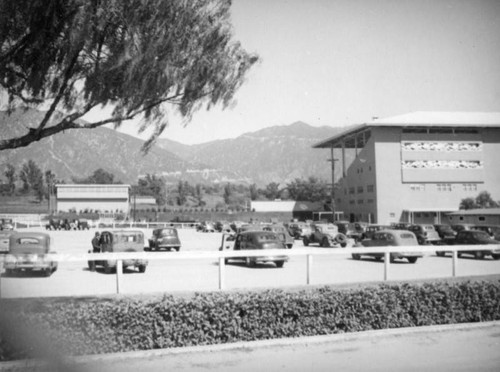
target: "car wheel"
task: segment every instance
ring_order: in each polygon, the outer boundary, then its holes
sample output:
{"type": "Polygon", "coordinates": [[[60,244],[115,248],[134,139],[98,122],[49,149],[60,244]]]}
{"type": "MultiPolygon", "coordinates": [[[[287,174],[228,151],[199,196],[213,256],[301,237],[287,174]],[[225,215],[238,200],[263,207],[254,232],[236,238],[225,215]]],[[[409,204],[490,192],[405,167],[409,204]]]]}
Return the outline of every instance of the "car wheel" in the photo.
{"type": "Polygon", "coordinates": [[[287,248],[290,249],[293,247],[293,244],[287,244],[287,248]]]}
{"type": "Polygon", "coordinates": [[[138,271],[141,273],[144,273],[146,270],[146,265],[139,265],[138,267],[138,271]]]}
{"type": "Polygon", "coordinates": [[[226,265],[229,263],[229,259],[227,258],[226,259],[225,257],[224,262],[226,265]]]}
{"type": "Polygon", "coordinates": [[[328,238],[324,237],[321,242],[321,246],[324,247],[328,247],[330,246],[328,238]]]}
{"type": "Polygon", "coordinates": [[[361,255],[359,254],[352,254],[352,258],[355,260],[359,260],[361,259],[361,255]]]}
{"type": "Polygon", "coordinates": [[[416,257],[409,257],[407,258],[408,262],[413,264],[416,263],[418,258],[416,257]]]}
{"type": "Polygon", "coordinates": [[[309,244],[309,239],[306,237],[304,237],[303,240],[303,245],[307,247],[309,244]]]}
{"type": "Polygon", "coordinates": [[[89,271],[94,272],[96,270],[96,266],[95,261],[88,261],[88,263],[89,271]]]}
{"type": "Polygon", "coordinates": [[[418,237],[420,238],[417,238],[417,241],[419,245],[424,245],[425,243],[425,242],[422,238],[418,237]]]}
{"type": "Polygon", "coordinates": [[[8,277],[13,276],[14,272],[14,270],[12,269],[5,269],[5,276],[8,277]]]}
{"type": "Polygon", "coordinates": [[[246,266],[249,267],[253,267],[255,264],[256,263],[252,261],[250,257],[246,257],[246,266]]]}
{"type": "Polygon", "coordinates": [[[377,256],[375,257],[374,257],[376,261],[380,262],[381,260],[382,262],[382,257],[377,256]]]}
{"type": "Polygon", "coordinates": [[[175,251],[177,251],[177,253],[180,249],[180,247],[174,247],[175,251]]]}
{"type": "Polygon", "coordinates": [[[111,270],[112,271],[110,266],[106,260],[104,263],[104,272],[107,274],[111,274],[111,270]]]}
{"type": "Polygon", "coordinates": [[[480,251],[475,251],[474,253],[474,257],[477,259],[483,259],[484,257],[484,252],[480,251]]]}
{"type": "Polygon", "coordinates": [[[284,265],[284,261],[276,261],[275,263],[278,268],[282,268],[284,265]]]}
{"type": "Polygon", "coordinates": [[[436,254],[438,257],[443,257],[445,256],[445,252],[441,251],[437,251],[436,254]]]}
{"type": "Polygon", "coordinates": [[[48,268],[44,269],[44,276],[49,277],[50,277],[52,273],[52,269],[51,268],[48,268]]]}
{"type": "Polygon", "coordinates": [[[392,256],[390,256],[390,263],[395,263],[395,258],[392,256]]]}
{"type": "Polygon", "coordinates": [[[492,258],[495,260],[500,260],[500,254],[492,254],[492,258]]]}

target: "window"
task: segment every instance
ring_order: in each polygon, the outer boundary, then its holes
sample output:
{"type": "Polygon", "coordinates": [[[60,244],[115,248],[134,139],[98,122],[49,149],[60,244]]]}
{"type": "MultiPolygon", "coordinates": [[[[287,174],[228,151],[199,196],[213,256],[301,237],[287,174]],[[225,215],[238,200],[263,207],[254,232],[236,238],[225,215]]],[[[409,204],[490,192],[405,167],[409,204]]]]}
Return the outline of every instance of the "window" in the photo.
{"type": "Polygon", "coordinates": [[[483,216],[479,216],[478,219],[479,221],[484,222],[485,221],[485,217],[483,216]]]}
{"type": "Polygon", "coordinates": [[[365,202],[361,199],[360,199],[356,202],[359,204],[363,204],[365,202]]]}
{"type": "Polygon", "coordinates": [[[410,190],[413,191],[418,192],[425,191],[425,184],[410,184],[410,190]]]}
{"type": "Polygon", "coordinates": [[[374,185],[367,185],[367,192],[374,192],[374,185]]]}
{"type": "Polygon", "coordinates": [[[367,203],[370,204],[374,203],[374,199],[369,199],[368,198],[367,203]]]}
{"type": "Polygon", "coordinates": [[[393,218],[395,217],[395,213],[390,213],[390,217],[393,218]]]}
{"type": "Polygon", "coordinates": [[[359,193],[363,193],[364,190],[363,186],[359,186],[358,185],[357,190],[358,195],[359,193]]]}
{"type": "Polygon", "coordinates": [[[349,204],[350,203],[351,204],[355,204],[355,201],[354,200],[350,200],[349,204]]]}
{"type": "Polygon", "coordinates": [[[466,191],[477,191],[477,184],[463,184],[463,190],[466,191]]]}
{"type": "Polygon", "coordinates": [[[437,190],[440,192],[450,192],[452,191],[451,184],[437,184],[437,190]]]}
{"type": "Polygon", "coordinates": [[[350,187],[349,190],[349,194],[354,194],[355,192],[355,188],[354,187],[350,187]]]}

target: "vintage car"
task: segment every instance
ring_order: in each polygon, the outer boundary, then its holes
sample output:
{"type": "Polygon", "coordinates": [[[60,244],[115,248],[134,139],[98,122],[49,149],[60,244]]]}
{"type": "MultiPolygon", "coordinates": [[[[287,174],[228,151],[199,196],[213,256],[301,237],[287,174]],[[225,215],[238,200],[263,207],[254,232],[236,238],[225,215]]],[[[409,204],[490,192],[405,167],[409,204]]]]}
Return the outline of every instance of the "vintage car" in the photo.
{"type": "Polygon", "coordinates": [[[290,249],[293,247],[294,241],[295,240],[293,236],[291,236],[287,228],[283,225],[275,224],[273,224],[263,227],[264,232],[265,231],[271,231],[276,233],[281,240],[285,243],[286,247],[290,249]]]}
{"type": "MultiPolygon", "coordinates": [[[[281,249],[286,250],[286,246],[276,233],[269,231],[259,230],[261,231],[248,231],[237,233],[233,240],[229,241],[223,239],[223,243],[219,250],[232,250],[236,251],[245,250],[258,250],[281,249]]],[[[288,257],[283,255],[277,256],[242,257],[232,257],[224,259],[226,264],[231,260],[237,260],[244,261],[248,267],[263,263],[274,263],[279,268],[283,267],[285,262],[288,261],[288,257]]]]}
{"type": "Polygon", "coordinates": [[[229,222],[227,221],[217,221],[215,224],[215,229],[217,232],[221,232],[228,233],[232,231],[232,229],[229,222]]]}
{"type": "MultiPolygon", "coordinates": [[[[136,230],[119,230],[117,231],[102,231],[100,238],[101,251],[102,253],[115,252],[144,252],[144,235],[142,231],[136,230]]],[[[97,266],[102,266],[106,275],[116,269],[117,261],[115,260],[93,260],[88,262],[89,271],[95,271],[97,266]]],[[[148,262],[147,260],[137,259],[131,259],[127,260],[123,260],[123,268],[132,267],[137,268],[139,272],[144,273],[148,262]]],[[[88,253],[94,253],[90,250],[88,253]]]]}
{"type": "Polygon", "coordinates": [[[38,232],[15,232],[9,236],[9,252],[5,257],[4,267],[7,275],[11,275],[21,271],[40,271],[47,277],[57,270],[58,264],[53,258],[53,254],[50,236],[46,233],[38,232]]]}
{"type": "Polygon", "coordinates": [[[436,244],[440,243],[441,239],[438,234],[433,225],[429,224],[413,224],[408,227],[408,230],[414,233],[417,239],[419,245],[436,244]]]}
{"type": "Polygon", "coordinates": [[[400,222],[396,223],[392,223],[391,225],[391,229],[402,230],[407,230],[411,223],[407,222],[400,222]]]}
{"type": "MultiPolygon", "coordinates": [[[[368,239],[356,244],[355,247],[371,247],[376,248],[394,246],[417,246],[418,244],[417,239],[414,233],[404,230],[381,230],[374,233],[372,239],[368,239]]],[[[396,259],[406,259],[411,263],[416,263],[418,258],[422,257],[422,254],[417,252],[391,252],[390,257],[391,263],[396,259]]],[[[383,252],[377,252],[375,253],[366,253],[352,254],[352,259],[359,260],[363,256],[373,257],[377,260],[381,260],[385,257],[383,252]]]]}
{"type": "Polygon", "coordinates": [[[153,230],[152,236],[148,241],[149,245],[146,249],[150,251],[165,249],[179,251],[181,244],[178,234],[177,229],[173,228],[159,228],[153,230]]]}
{"type": "Polygon", "coordinates": [[[204,232],[210,232],[212,233],[216,231],[215,226],[211,221],[202,221],[197,227],[197,231],[204,232]]]}
{"type": "Polygon", "coordinates": [[[344,235],[349,238],[351,238],[357,241],[362,239],[361,238],[362,233],[361,229],[357,230],[355,224],[347,221],[337,221],[333,223],[338,227],[338,232],[343,234],[344,235]]]}
{"type": "Polygon", "coordinates": [[[366,239],[372,239],[372,238],[376,231],[385,230],[391,229],[390,226],[384,225],[372,224],[367,226],[366,225],[365,231],[362,233],[361,240],[366,239]]]}
{"type": "Polygon", "coordinates": [[[14,223],[12,219],[6,218],[4,218],[0,220],[0,230],[14,230],[14,223]]]}
{"type": "Polygon", "coordinates": [[[17,231],[11,230],[6,230],[4,231],[0,231],[0,254],[5,254],[9,252],[10,236],[16,232],[17,231]]]}
{"type": "Polygon", "coordinates": [[[288,229],[291,235],[296,239],[301,239],[305,236],[309,236],[312,232],[310,224],[305,222],[293,222],[288,225],[288,229]]]}
{"type": "Polygon", "coordinates": [[[492,238],[496,240],[500,240],[500,225],[495,225],[491,224],[489,225],[476,225],[472,228],[475,230],[478,230],[487,232],[492,238]]]}
{"type": "Polygon", "coordinates": [[[500,245],[500,241],[493,239],[487,232],[476,230],[461,230],[457,235],[454,242],[455,245],[497,245],[496,249],[486,250],[464,251],[458,251],[457,256],[460,257],[465,254],[474,256],[477,259],[483,259],[486,255],[491,255],[493,259],[498,260],[500,259],[500,247],[497,246],[500,245]]]}
{"type": "Polygon", "coordinates": [[[451,228],[458,233],[459,232],[463,230],[470,230],[474,229],[475,225],[473,224],[465,223],[462,223],[458,224],[453,224],[452,223],[451,228]]]}
{"type": "Polygon", "coordinates": [[[457,234],[458,233],[454,230],[453,230],[451,226],[447,224],[435,224],[434,227],[440,238],[442,243],[446,245],[453,244],[453,242],[457,234]]]}
{"type": "Polygon", "coordinates": [[[336,225],[329,223],[312,223],[312,232],[310,235],[303,238],[303,243],[305,247],[311,244],[317,243],[322,247],[339,247],[337,246],[345,247],[347,246],[348,238],[343,234],[338,231],[338,227],[336,225]]]}

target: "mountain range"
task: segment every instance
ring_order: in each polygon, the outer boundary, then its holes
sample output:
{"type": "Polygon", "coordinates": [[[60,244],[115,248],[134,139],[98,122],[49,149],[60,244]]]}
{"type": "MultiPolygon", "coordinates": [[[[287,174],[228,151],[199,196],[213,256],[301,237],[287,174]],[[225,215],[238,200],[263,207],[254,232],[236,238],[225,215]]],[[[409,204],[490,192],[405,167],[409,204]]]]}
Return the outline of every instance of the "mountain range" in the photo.
{"type": "MultiPolygon", "coordinates": [[[[262,186],[274,181],[283,185],[297,178],[317,177],[327,181],[331,179],[329,164],[326,160],[331,156],[329,150],[311,148],[313,144],[332,136],[339,132],[342,128],[325,127],[314,127],[302,122],[296,122],[290,125],[269,127],[255,132],[247,133],[233,139],[218,140],[201,144],[189,145],[166,139],[159,139],[153,148],[145,155],[140,151],[144,140],[103,127],[90,130],[70,130],[41,140],[26,147],[0,151],[0,175],[7,163],[13,164],[18,171],[24,162],[32,158],[43,171],[51,169],[58,179],[71,182],[72,177],[82,178],[91,175],[96,169],[101,168],[115,175],[115,179],[125,183],[135,184],[140,176],[154,174],[164,177],[167,182],[175,183],[182,179],[192,183],[202,183],[225,182],[255,184],[262,186]]],[[[0,112],[0,138],[5,139],[21,134],[29,127],[33,127],[43,116],[43,112],[31,109],[27,110],[19,109],[9,115],[5,112],[0,112]]]]}

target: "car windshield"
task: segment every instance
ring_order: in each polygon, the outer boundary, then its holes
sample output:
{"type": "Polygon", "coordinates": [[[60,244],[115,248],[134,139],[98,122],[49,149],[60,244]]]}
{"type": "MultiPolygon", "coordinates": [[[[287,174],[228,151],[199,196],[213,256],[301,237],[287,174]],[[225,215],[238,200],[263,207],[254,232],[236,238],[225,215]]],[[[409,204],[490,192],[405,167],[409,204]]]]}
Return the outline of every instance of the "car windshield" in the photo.
{"type": "Polygon", "coordinates": [[[143,241],[142,236],[143,235],[137,234],[126,234],[122,235],[115,235],[114,241],[117,242],[137,242],[139,243],[143,241]]]}
{"type": "Polygon", "coordinates": [[[272,234],[258,234],[256,238],[258,242],[274,241],[278,240],[276,235],[272,234]]]}
{"type": "Polygon", "coordinates": [[[413,235],[411,234],[405,233],[403,233],[399,235],[401,239],[413,239],[413,235]]]}
{"type": "Polygon", "coordinates": [[[426,226],[423,226],[425,230],[433,231],[435,230],[433,226],[429,225],[424,225],[426,226]]]}
{"type": "Polygon", "coordinates": [[[30,238],[21,238],[17,240],[17,244],[24,245],[33,245],[40,244],[40,241],[36,238],[28,237],[30,238]]]}

